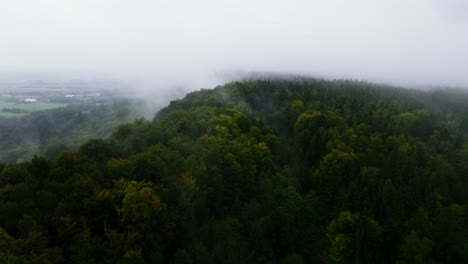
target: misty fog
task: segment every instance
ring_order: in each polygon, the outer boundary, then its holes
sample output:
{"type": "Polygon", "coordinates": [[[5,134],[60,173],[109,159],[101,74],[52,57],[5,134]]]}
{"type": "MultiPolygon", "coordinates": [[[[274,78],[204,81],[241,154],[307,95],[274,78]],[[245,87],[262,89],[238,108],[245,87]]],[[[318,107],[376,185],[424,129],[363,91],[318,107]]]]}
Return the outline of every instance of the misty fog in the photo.
{"type": "Polygon", "coordinates": [[[342,0],[238,1],[202,0],[198,1],[166,0],[109,1],[101,0],[16,0],[2,2],[0,6],[0,79],[110,79],[124,82],[134,89],[147,92],[163,91],[178,94],[189,90],[208,88],[250,72],[271,72],[299,74],[329,78],[347,78],[410,86],[468,86],[468,2],[461,0],[403,0],[381,1],[364,0],[348,1],[342,0]]]}

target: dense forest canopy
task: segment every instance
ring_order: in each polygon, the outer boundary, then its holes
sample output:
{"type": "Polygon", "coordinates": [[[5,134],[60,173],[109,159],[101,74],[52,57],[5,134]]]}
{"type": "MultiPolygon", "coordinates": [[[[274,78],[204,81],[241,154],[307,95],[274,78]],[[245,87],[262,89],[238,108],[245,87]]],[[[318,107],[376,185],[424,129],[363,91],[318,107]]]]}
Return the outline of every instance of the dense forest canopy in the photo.
{"type": "Polygon", "coordinates": [[[37,157],[23,163],[0,165],[0,262],[5,263],[468,263],[468,93],[448,90],[418,91],[352,81],[310,80],[265,80],[234,82],[213,89],[193,92],[158,112],[152,120],[139,119],[119,126],[108,139],[93,139],[82,145],[78,151],[66,151],[52,159],[37,157]]]}

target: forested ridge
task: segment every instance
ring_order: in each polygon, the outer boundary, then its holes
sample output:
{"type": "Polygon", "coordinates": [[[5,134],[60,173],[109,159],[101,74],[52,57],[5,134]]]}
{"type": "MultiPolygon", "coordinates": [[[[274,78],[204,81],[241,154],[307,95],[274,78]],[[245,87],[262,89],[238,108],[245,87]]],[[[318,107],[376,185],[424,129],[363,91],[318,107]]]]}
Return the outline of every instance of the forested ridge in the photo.
{"type": "Polygon", "coordinates": [[[113,129],[121,123],[130,121],[144,112],[145,108],[141,101],[133,99],[110,99],[98,101],[86,102],[79,104],[71,104],[62,108],[39,111],[35,112],[23,117],[13,118],[0,117],[0,161],[12,163],[31,159],[36,153],[48,158],[53,158],[66,149],[77,149],[84,143],[91,139],[98,137],[107,137],[111,134],[113,129]]]}
{"type": "Polygon", "coordinates": [[[52,159],[37,157],[21,163],[0,166],[0,263],[461,263],[468,263],[468,94],[462,91],[444,90],[420,91],[353,81],[331,81],[315,79],[265,80],[232,82],[209,90],[192,92],[158,112],[152,120],[139,119],[119,126],[108,139],[91,139],[76,152],[66,151],[52,159]]]}

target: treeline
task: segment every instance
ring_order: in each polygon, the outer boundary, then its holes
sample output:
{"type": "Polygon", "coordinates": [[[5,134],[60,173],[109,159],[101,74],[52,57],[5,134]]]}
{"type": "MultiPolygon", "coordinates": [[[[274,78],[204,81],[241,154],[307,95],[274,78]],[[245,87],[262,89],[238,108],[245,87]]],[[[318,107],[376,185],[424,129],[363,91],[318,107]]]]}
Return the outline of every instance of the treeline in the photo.
{"type": "Polygon", "coordinates": [[[0,166],[0,262],[5,263],[468,263],[468,113],[466,93],[446,91],[421,92],[359,82],[314,80],[275,81],[262,80],[231,83],[214,89],[194,92],[164,108],[151,120],[138,119],[132,123],[119,126],[108,140],[90,140],[76,152],[67,151],[50,160],[36,156],[31,161],[0,166]]]}

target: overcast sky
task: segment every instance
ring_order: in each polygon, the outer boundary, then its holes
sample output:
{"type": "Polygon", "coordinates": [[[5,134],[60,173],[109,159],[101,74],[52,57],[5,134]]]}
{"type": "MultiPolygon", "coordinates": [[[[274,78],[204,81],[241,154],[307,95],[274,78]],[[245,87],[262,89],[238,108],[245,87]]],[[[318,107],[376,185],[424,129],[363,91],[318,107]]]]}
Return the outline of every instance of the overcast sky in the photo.
{"type": "Polygon", "coordinates": [[[157,89],[167,87],[209,88],[237,74],[251,71],[301,74],[331,78],[347,78],[407,85],[431,85],[468,86],[468,0],[294,0],[150,0],[0,0],[0,77],[18,73],[61,76],[67,78],[112,78],[131,81],[157,89]]]}

